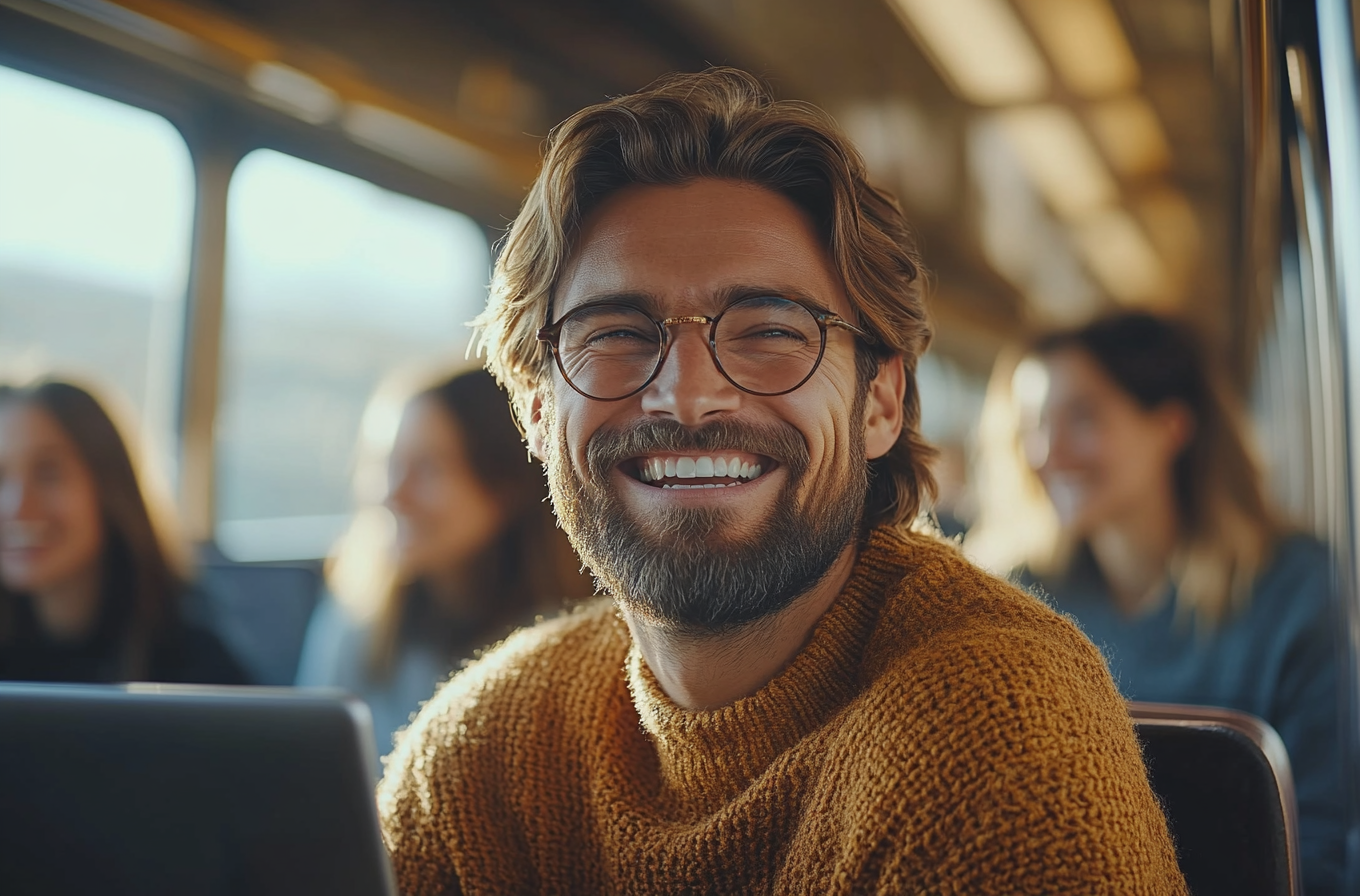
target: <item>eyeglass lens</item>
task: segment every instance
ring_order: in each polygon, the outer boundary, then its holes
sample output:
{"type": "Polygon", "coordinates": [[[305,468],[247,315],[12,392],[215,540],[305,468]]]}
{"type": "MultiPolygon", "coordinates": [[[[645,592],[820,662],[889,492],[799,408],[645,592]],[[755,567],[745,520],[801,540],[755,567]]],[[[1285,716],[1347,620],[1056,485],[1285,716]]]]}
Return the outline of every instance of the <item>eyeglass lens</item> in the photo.
{"type": "MultiPolygon", "coordinates": [[[[776,394],[796,387],[814,371],[823,350],[823,331],[815,315],[803,305],[776,297],[758,297],[743,300],[728,307],[719,318],[714,337],[716,357],[722,371],[741,388],[757,393],[776,394]]],[[[602,304],[579,308],[563,319],[557,352],[563,373],[577,389],[592,397],[605,400],[623,397],[639,389],[652,375],[661,359],[664,346],[658,323],[643,311],[628,305],[602,304]]]]}

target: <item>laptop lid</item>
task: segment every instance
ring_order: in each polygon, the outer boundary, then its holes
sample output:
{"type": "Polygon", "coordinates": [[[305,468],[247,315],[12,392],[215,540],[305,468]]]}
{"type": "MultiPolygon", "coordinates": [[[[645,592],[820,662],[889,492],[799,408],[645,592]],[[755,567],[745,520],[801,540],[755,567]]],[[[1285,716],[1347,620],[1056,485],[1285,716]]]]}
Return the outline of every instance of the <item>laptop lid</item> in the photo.
{"type": "Polygon", "coordinates": [[[177,894],[365,894],[395,894],[387,857],[379,836],[374,793],[371,723],[364,703],[336,693],[262,688],[217,688],[167,685],[75,686],[0,683],[0,889],[7,894],[177,894]]]}

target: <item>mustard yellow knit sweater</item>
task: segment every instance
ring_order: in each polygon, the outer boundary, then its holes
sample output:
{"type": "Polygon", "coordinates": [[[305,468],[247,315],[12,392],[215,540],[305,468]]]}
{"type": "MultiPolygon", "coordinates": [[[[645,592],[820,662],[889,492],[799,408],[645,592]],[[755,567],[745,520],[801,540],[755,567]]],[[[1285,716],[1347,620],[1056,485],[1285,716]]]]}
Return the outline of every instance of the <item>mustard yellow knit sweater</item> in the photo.
{"type": "Polygon", "coordinates": [[[953,548],[926,538],[874,531],[846,587],[791,665],[758,693],[714,712],[683,711],[661,692],[609,601],[597,601],[570,615],[520,632],[443,687],[400,740],[378,792],[382,826],[402,892],[410,894],[703,894],[714,893],[1185,894],[1167,829],[1146,779],[1131,722],[1097,651],[1069,623],[1036,600],[968,564],[953,548]]]}

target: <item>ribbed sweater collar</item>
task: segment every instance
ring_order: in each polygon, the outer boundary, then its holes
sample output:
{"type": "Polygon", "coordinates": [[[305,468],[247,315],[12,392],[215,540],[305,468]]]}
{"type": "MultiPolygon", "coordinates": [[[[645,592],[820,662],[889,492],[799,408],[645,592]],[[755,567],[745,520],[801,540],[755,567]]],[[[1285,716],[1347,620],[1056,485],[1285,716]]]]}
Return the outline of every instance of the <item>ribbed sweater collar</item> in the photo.
{"type": "Polygon", "coordinates": [[[845,587],[815,627],[808,644],[778,676],[754,694],[714,711],[688,711],[676,705],[663,691],[634,643],[627,660],[628,680],[637,712],[657,751],[663,788],[683,805],[699,811],[711,811],[744,790],[783,753],[821,727],[861,689],[864,654],[890,585],[900,582],[906,573],[909,551],[904,535],[884,527],[871,532],[845,587]]]}

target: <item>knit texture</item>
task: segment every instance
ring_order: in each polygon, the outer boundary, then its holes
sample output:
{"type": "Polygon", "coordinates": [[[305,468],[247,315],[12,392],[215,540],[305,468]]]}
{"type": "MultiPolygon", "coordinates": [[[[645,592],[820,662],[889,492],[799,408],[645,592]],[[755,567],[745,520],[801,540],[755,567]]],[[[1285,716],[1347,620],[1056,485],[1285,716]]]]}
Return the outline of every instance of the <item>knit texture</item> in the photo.
{"type": "Polygon", "coordinates": [[[759,692],[716,711],[686,712],[663,694],[610,601],[599,600],[559,619],[520,632],[444,686],[400,739],[378,792],[382,828],[403,894],[687,894],[714,893],[1185,894],[1163,816],[1147,782],[1131,721],[1098,653],[1070,623],[1033,598],[970,565],[950,545],[882,528],[872,534],[847,585],[791,664],[759,692]]]}

